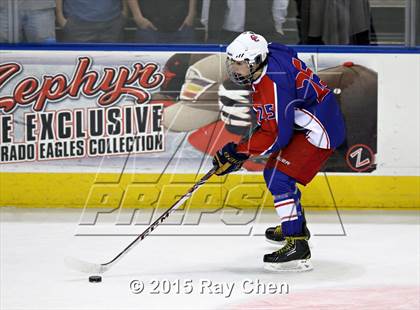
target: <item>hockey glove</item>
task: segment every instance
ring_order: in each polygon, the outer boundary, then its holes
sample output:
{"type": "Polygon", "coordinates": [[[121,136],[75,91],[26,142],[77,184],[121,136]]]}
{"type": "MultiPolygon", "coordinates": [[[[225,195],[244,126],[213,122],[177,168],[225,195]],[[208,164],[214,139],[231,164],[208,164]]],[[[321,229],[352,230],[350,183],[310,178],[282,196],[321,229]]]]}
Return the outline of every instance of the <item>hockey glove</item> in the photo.
{"type": "Polygon", "coordinates": [[[250,156],[242,153],[236,153],[236,143],[230,142],[221,149],[216,153],[213,159],[213,164],[216,169],[215,174],[219,176],[227,174],[232,172],[237,171],[241,168],[243,164],[250,156]]]}

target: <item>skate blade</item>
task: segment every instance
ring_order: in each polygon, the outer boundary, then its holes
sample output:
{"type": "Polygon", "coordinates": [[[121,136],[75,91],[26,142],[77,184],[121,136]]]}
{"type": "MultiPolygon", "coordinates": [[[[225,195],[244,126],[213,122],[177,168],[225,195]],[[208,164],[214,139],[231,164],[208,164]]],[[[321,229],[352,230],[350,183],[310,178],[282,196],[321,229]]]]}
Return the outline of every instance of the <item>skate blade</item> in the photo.
{"type": "Polygon", "coordinates": [[[309,271],[313,269],[313,266],[310,260],[311,259],[305,259],[301,260],[297,260],[289,262],[281,263],[264,263],[264,269],[271,271],[280,272],[302,272],[309,271]]]}
{"type": "MultiPolygon", "coordinates": [[[[266,241],[271,244],[275,244],[274,245],[282,247],[282,245],[283,247],[286,243],[285,239],[284,241],[276,241],[266,238],[265,239],[266,241]]],[[[314,247],[311,241],[309,239],[308,241],[308,245],[310,249],[314,249],[312,248],[314,247]]]]}
{"type": "Polygon", "coordinates": [[[266,238],[264,239],[269,243],[273,244],[277,246],[283,246],[287,243],[286,242],[285,240],[281,241],[276,241],[266,238]]]}

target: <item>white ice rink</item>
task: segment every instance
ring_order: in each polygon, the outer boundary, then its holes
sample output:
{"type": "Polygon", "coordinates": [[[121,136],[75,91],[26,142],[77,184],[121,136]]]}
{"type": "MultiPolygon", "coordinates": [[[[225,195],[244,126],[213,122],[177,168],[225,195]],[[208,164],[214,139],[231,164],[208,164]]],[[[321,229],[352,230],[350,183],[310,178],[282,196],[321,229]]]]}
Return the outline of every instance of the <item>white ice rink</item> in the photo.
{"type": "MultiPolygon", "coordinates": [[[[270,273],[262,268],[262,254],[274,251],[277,247],[266,243],[263,236],[173,236],[151,235],[141,242],[107,273],[103,275],[103,283],[88,283],[88,276],[69,269],[64,265],[64,257],[70,256],[102,263],[113,257],[132,240],[133,236],[76,236],[81,210],[61,209],[26,209],[0,208],[1,274],[0,308],[5,310],[20,309],[254,309],[420,309],[420,223],[418,211],[340,211],[346,236],[342,236],[342,230],[333,212],[307,211],[310,231],[315,235],[311,238],[314,270],[306,273],[270,273]],[[138,294],[131,293],[130,284],[132,280],[143,281],[144,291],[138,294]],[[268,287],[269,282],[277,293],[273,294],[262,292],[264,284],[268,287]],[[160,286],[152,294],[159,280],[160,286]]],[[[215,233],[226,230],[222,221],[210,220],[202,226],[207,231],[210,227],[215,233]]],[[[261,225],[267,227],[276,221],[274,211],[264,215],[261,225]]],[[[179,232],[189,227],[172,226],[172,231],[179,232]]]]}

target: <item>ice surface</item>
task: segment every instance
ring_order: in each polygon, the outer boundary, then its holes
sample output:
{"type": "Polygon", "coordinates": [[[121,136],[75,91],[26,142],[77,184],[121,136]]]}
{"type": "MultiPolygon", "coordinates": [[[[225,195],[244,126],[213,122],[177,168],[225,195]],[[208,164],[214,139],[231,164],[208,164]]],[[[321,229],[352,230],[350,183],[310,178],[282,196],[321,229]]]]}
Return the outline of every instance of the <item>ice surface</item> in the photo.
{"type": "MultiPolygon", "coordinates": [[[[104,274],[102,283],[88,283],[88,275],[69,270],[64,263],[64,257],[71,256],[98,263],[106,262],[133,240],[134,236],[76,236],[81,210],[63,209],[28,209],[0,208],[0,263],[1,284],[0,309],[11,309],[303,309],[420,309],[420,277],[419,273],[420,237],[419,211],[340,211],[346,234],[342,235],[341,227],[334,216],[334,212],[307,211],[309,226],[314,235],[311,239],[314,270],[306,273],[272,273],[262,269],[262,255],[277,249],[274,245],[267,243],[262,236],[180,236],[175,234],[183,230],[184,226],[172,225],[173,236],[161,235],[151,235],[141,242],[108,272],[104,274]],[[248,282],[242,287],[246,279],[258,283],[274,283],[283,288],[282,294],[257,293],[256,288],[248,282]],[[143,281],[145,289],[141,294],[133,294],[130,290],[130,283],[133,279],[143,281]],[[163,294],[167,289],[163,284],[165,279],[173,283],[169,294],[163,294]],[[153,281],[160,281],[159,294],[150,293],[156,285],[153,281]],[[210,280],[214,286],[201,290],[210,280]],[[223,292],[217,289],[216,284],[224,284],[223,292]],[[189,279],[192,284],[193,292],[188,294],[189,290],[189,279]],[[247,295],[251,288],[256,289],[247,295]]],[[[203,223],[203,227],[226,231],[224,223],[213,218],[203,223]]],[[[274,211],[264,215],[258,225],[265,227],[277,221],[274,211]]]]}

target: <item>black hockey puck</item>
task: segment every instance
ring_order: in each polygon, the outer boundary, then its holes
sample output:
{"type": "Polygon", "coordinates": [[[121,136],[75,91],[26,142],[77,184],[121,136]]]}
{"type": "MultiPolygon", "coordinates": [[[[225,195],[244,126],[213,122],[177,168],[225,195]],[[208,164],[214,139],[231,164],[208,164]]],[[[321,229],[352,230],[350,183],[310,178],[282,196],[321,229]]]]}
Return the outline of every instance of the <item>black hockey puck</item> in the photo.
{"type": "Polygon", "coordinates": [[[93,282],[97,283],[102,281],[102,277],[100,276],[90,276],[89,278],[89,282],[93,282]]]}

